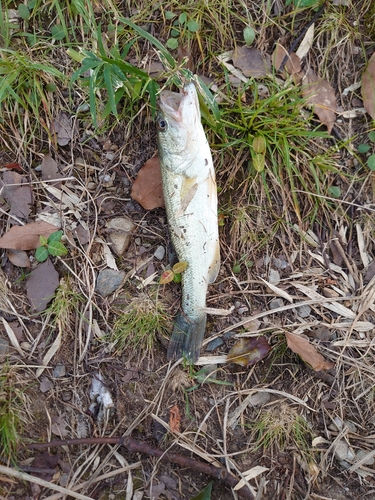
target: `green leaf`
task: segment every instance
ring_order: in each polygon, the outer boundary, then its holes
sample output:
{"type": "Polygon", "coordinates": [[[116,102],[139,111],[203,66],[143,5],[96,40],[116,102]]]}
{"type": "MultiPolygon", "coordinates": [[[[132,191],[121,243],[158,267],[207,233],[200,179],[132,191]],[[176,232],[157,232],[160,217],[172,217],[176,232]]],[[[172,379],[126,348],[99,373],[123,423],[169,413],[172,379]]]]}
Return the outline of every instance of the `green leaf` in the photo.
{"type": "Polygon", "coordinates": [[[371,131],[368,135],[369,138],[371,142],[375,142],[375,131],[371,131]]]}
{"type": "Polygon", "coordinates": [[[341,194],[341,189],[337,186],[331,186],[328,190],[329,194],[334,198],[340,198],[341,194]]]}
{"type": "Polygon", "coordinates": [[[190,32],[196,32],[198,31],[200,27],[198,22],[192,19],[190,19],[187,24],[187,27],[190,32]]]}
{"type": "Polygon", "coordinates": [[[43,262],[48,259],[49,253],[46,247],[44,246],[40,246],[42,247],[37,248],[35,253],[35,257],[38,262],[43,262]]]}
{"type": "Polygon", "coordinates": [[[188,266],[187,262],[183,261],[180,261],[175,264],[174,265],[172,269],[173,269],[174,273],[180,274],[186,270],[188,266]]]}
{"type": "Polygon", "coordinates": [[[60,241],[63,234],[63,231],[61,230],[51,233],[50,236],[48,238],[47,243],[49,244],[52,242],[56,241],[60,241]]]}
{"type": "Polygon", "coordinates": [[[53,25],[51,29],[51,34],[53,39],[54,38],[56,40],[62,40],[65,38],[66,34],[64,28],[60,25],[53,25]]]}
{"type": "Polygon", "coordinates": [[[366,144],[362,144],[358,145],[358,152],[362,154],[366,153],[371,149],[370,145],[366,144]]]}
{"type": "Polygon", "coordinates": [[[19,15],[22,19],[26,21],[28,20],[30,16],[30,12],[28,7],[24,4],[23,5],[22,3],[18,5],[17,11],[19,15]]]}
{"type": "Polygon", "coordinates": [[[210,482],[203,490],[189,500],[211,500],[212,482],[210,482]]]}
{"type": "Polygon", "coordinates": [[[175,274],[174,274],[173,278],[173,282],[178,284],[181,283],[182,278],[181,275],[182,274],[177,274],[179,273],[175,274]]]}
{"type": "Polygon", "coordinates": [[[186,23],[187,19],[187,15],[186,12],[182,12],[179,17],[178,20],[181,25],[186,23]]]}
{"type": "Polygon", "coordinates": [[[238,274],[241,272],[241,267],[240,263],[235,263],[232,269],[233,273],[238,274]]]}
{"type": "Polygon", "coordinates": [[[265,158],[264,154],[255,154],[253,158],[253,165],[255,169],[257,172],[261,172],[264,170],[265,162],[265,158]]]}
{"type": "Polygon", "coordinates": [[[117,109],[115,100],[115,96],[113,88],[112,81],[111,67],[108,63],[104,68],[103,74],[104,78],[105,85],[108,95],[108,99],[111,111],[116,118],[117,116],[117,109]]]}
{"type": "Polygon", "coordinates": [[[173,19],[175,16],[175,14],[171,11],[166,11],[165,14],[166,19],[169,20],[173,19]]]}
{"type": "Polygon", "coordinates": [[[174,29],[172,29],[171,32],[171,37],[175,38],[179,37],[180,32],[178,30],[174,29]]]}
{"type": "Polygon", "coordinates": [[[249,26],[247,26],[243,31],[243,35],[246,45],[251,46],[255,39],[255,33],[254,29],[249,26]]]}
{"type": "Polygon", "coordinates": [[[62,256],[67,254],[68,252],[67,248],[59,241],[51,241],[53,242],[49,243],[47,248],[50,255],[55,256],[62,256]]]}
{"type": "Polygon", "coordinates": [[[368,158],[367,163],[367,164],[370,170],[375,171],[375,154],[373,154],[368,158]]]}
{"type": "Polygon", "coordinates": [[[48,239],[44,236],[41,235],[39,238],[40,244],[42,246],[44,246],[48,244],[48,239]]]}
{"type": "Polygon", "coordinates": [[[166,43],[166,47],[172,50],[177,49],[178,47],[178,40],[175,38],[169,38],[166,43]]]}
{"type": "Polygon", "coordinates": [[[47,85],[46,83],[46,90],[49,92],[56,92],[57,88],[57,86],[56,85],[52,83],[48,83],[47,85]]]}

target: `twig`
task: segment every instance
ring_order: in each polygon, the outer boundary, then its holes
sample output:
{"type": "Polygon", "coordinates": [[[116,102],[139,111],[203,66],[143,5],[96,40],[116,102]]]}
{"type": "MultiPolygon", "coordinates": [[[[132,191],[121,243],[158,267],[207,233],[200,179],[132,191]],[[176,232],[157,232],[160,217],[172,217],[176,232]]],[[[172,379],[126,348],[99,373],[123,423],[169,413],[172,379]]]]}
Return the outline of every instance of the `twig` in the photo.
{"type": "MultiPolygon", "coordinates": [[[[135,453],[144,453],[150,456],[156,457],[163,461],[169,461],[190,469],[209,475],[220,480],[224,483],[233,488],[238,483],[238,479],[223,468],[216,467],[210,464],[185,456],[169,452],[165,452],[144,442],[133,439],[129,437],[105,437],[103,438],[90,438],[59,440],[55,440],[45,443],[32,443],[24,446],[28,449],[43,449],[51,447],[82,445],[113,444],[121,445],[127,448],[128,451],[135,453]]],[[[254,496],[246,486],[237,492],[244,498],[253,500],[254,496]]]]}

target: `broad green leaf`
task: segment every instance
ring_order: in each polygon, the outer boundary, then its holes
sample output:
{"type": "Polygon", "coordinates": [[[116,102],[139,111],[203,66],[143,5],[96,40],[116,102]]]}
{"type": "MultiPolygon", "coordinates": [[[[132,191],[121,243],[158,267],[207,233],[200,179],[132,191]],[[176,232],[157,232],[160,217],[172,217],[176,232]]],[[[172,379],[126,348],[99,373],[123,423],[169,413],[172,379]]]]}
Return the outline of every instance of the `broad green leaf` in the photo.
{"type": "Polygon", "coordinates": [[[56,92],[57,88],[57,86],[56,85],[52,83],[48,83],[46,86],[46,90],[49,92],[56,92]]]}
{"type": "Polygon", "coordinates": [[[51,29],[51,34],[53,39],[54,38],[56,40],[62,40],[64,39],[66,35],[65,31],[61,25],[53,25],[51,29]]]}
{"type": "Polygon", "coordinates": [[[42,236],[39,236],[40,245],[43,246],[48,244],[48,238],[44,236],[40,235],[42,236]]]}
{"type": "Polygon", "coordinates": [[[166,19],[169,20],[173,19],[175,16],[175,14],[171,11],[166,11],[165,14],[166,19]]]}
{"type": "Polygon", "coordinates": [[[179,273],[175,274],[174,273],[173,282],[178,284],[181,283],[182,279],[181,274],[177,274],[179,273]]]}
{"type": "Polygon", "coordinates": [[[368,158],[367,163],[367,164],[370,170],[375,171],[375,154],[373,154],[368,158]]]}
{"type": "Polygon", "coordinates": [[[43,244],[49,243],[48,244],[55,241],[60,241],[64,231],[60,230],[59,231],[53,232],[48,238],[47,242],[43,244]]]}
{"type": "Polygon", "coordinates": [[[233,273],[238,274],[241,272],[241,267],[240,263],[235,263],[232,269],[233,273]]]}
{"type": "Polygon", "coordinates": [[[375,130],[374,130],[372,131],[368,134],[368,136],[371,142],[375,142],[375,130]]]}
{"type": "Polygon", "coordinates": [[[358,152],[362,154],[366,153],[371,149],[370,145],[366,144],[362,144],[358,145],[358,152]]]}
{"type": "Polygon", "coordinates": [[[260,135],[253,138],[253,146],[255,153],[260,154],[264,154],[266,150],[266,141],[264,137],[260,135]]]}
{"type": "Polygon", "coordinates": [[[67,248],[59,241],[54,241],[50,243],[49,243],[47,248],[50,255],[55,256],[62,256],[67,254],[68,252],[67,248]]]}
{"type": "Polygon", "coordinates": [[[210,482],[205,488],[196,495],[189,500],[211,500],[212,482],[210,482]]]}
{"type": "Polygon", "coordinates": [[[255,154],[253,158],[253,165],[255,169],[257,172],[261,172],[264,170],[265,162],[265,156],[262,154],[255,154]]]}
{"type": "Polygon", "coordinates": [[[169,38],[166,43],[166,47],[172,50],[174,50],[178,48],[178,40],[175,38],[169,38]]]}
{"type": "Polygon", "coordinates": [[[26,6],[26,5],[22,3],[18,5],[17,11],[19,15],[22,19],[26,21],[28,20],[30,16],[30,12],[28,6],[26,6]]]}
{"type": "Polygon", "coordinates": [[[330,186],[328,190],[329,194],[334,198],[340,198],[341,194],[341,189],[337,186],[330,186]]]}
{"type": "Polygon", "coordinates": [[[179,17],[178,20],[181,25],[186,23],[187,19],[187,15],[186,12],[182,12],[179,17]]]}
{"type": "Polygon", "coordinates": [[[192,19],[190,19],[187,24],[187,27],[190,32],[196,32],[198,31],[200,27],[198,22],[192,19]]]}
{"type": "Polygon", "coordinates": [[[183,261],[179,262],[177,262],[173,267],[173,269],[174,273],[178,273],[180,274],[186,270],[188,265],[187,262],[183,261]]]}
{"type": "Polygon", "coordinates": [[[255,33],[254,29],[249,26],[247,26],[243,31],[244,40],[247,46],[251,46],[255,39],[255,33]]]}
{"type": "Polygon", "coordinates": [[[35,253],[35,257],[38,262],[43,262],[48,259],[49,253],[46,247],[44,246],[40,246],[42,247],[37,248],[35,253]]]}

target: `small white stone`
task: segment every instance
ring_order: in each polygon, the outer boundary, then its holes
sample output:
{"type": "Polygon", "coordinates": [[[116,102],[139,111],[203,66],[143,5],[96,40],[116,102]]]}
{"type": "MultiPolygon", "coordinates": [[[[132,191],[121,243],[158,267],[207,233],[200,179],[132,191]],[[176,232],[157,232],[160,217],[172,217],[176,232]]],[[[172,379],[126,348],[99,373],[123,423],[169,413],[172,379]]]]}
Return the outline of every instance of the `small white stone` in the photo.
{"type": "Polygon", "coordinates": [[[158,246],[154,253],[154,257],[159,260],[163,260],[163,259],[165,255],[165,248],[162,246],[158,246]]]}

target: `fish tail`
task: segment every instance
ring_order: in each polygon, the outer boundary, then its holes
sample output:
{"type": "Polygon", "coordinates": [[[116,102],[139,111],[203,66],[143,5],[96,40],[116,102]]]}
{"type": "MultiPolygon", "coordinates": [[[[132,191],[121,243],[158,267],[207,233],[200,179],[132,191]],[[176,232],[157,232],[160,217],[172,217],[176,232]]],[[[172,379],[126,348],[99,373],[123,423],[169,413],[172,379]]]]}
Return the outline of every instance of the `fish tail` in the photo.
{"type": "Polygon", "coordinates": [[[168,349],[167,355],[168,359],[176,359],[183,357],[189,362],[193,363],[198,359],[203,342],[206,326],[206,313],[200,316],[199,320],[195,321],[190,320],[182,314],[179,314],[175,321],[174,327],[168,349]]]}

